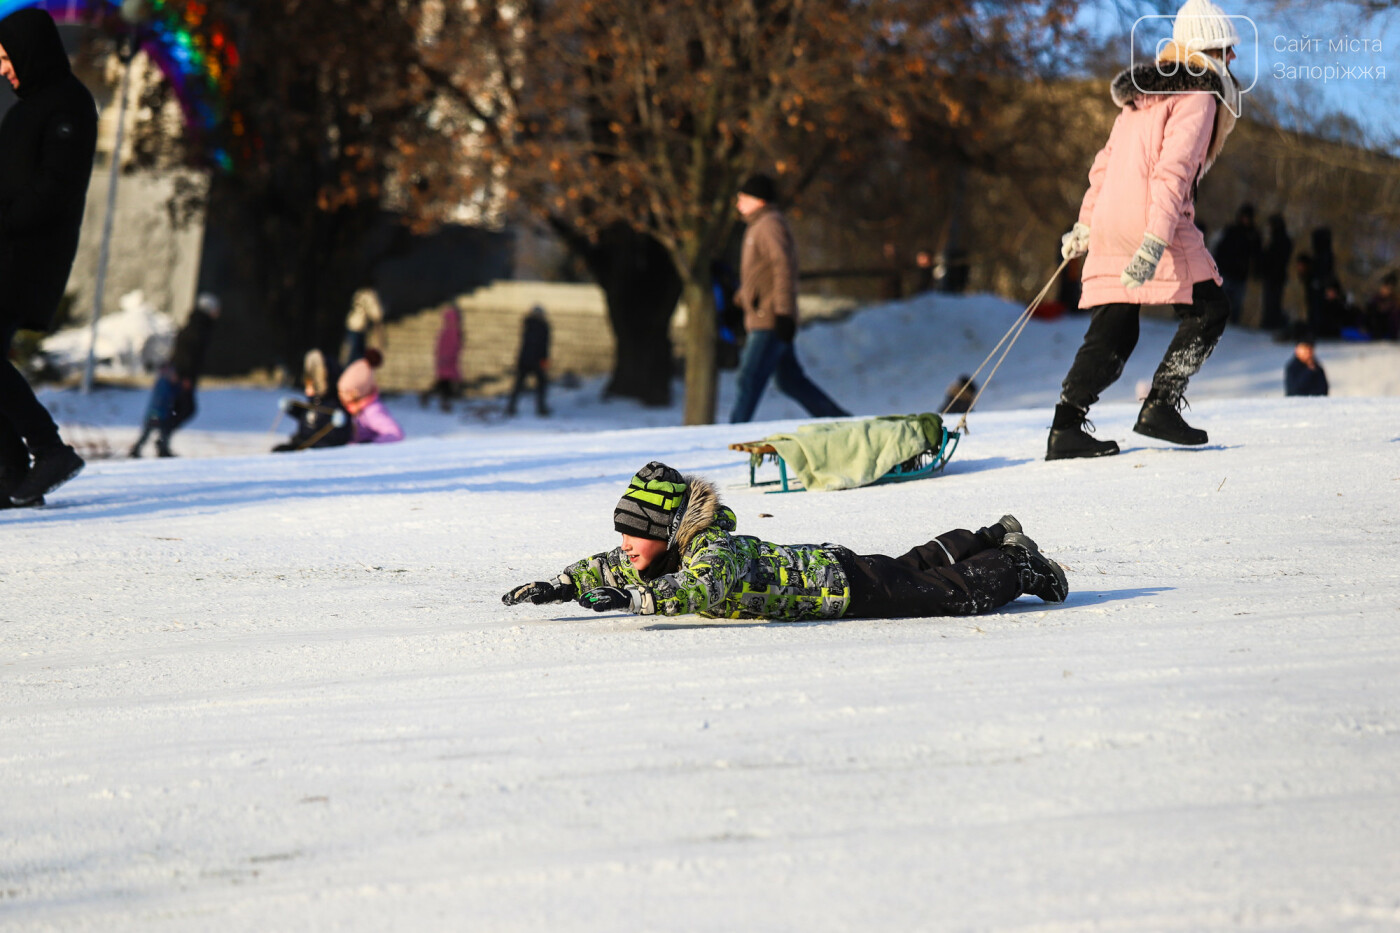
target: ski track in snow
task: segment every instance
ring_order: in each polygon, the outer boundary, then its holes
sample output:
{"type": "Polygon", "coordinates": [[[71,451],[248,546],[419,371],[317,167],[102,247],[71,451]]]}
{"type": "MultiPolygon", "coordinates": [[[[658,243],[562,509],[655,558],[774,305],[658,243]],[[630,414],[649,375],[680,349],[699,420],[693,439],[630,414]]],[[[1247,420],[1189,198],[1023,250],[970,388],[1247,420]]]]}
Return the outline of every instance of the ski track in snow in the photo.
{"type": "MultiPolygon", "coordinates": [[[[46,508],[0,514],[0,930],[454,929],[513,930],[1400,930],[1400,347],[1323,345],[1318,353],[1340,398],[1281,399],[1282,346],[1232,331],[1192,386],[1190,420],[1211,432],[1211,445],[1187,451],[1132,434],[1134,382],[1151,375],[1171,328],[1149,321],[1129,370],[1092,416],[1125,453],[1096,461],[1042,461],[1049,410],[1085,319],[1032,325],[992,385],[944,476],[841,493],[772,495],[746,488],[747,464],[725,447],[806,421],[770,388],[755,425],[677,428],[678,410],[598,403],[595,389],[555,393],[554,420],[465,421],[393,402],[411,437],[402,445],[265,456],[276,392],[205,389],[197,422],[174,439],[179,460],[96,460],[46,508]],[[653,457],[717,480],[744,533],[897,553],[951,527],[978,527],[1009,511],[1068,572],[1072,596],[1060,607],[1027,598],[980,618],[761,624],[591,613],[573,605],[502,607],[500,593],[616,543],[610,512],[634,469],[653,457]]],[[[993,298],[923,298],[803,330],[801,352],[812,377],[860,414],[935,408],[952,376],[973,368],[1017,313],[993,298]]],[[[66,425],[130,444],[145,393],[45,394],[66,425]]]]}

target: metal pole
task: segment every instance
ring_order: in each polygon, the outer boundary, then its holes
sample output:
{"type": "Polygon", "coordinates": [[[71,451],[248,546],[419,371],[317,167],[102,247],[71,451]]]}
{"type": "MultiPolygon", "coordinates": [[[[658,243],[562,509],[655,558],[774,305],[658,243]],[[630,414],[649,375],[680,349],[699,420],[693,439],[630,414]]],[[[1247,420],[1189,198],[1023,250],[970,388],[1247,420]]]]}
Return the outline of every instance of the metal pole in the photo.
{"type": "Polygon", "coordinates": [[[120,101],[114,148],[111,157],[106,208],[95,277],[93,305],[90,328],[90,340],[81,389],[83,394],[89,394],[93,386],[98,325],[102,310],[103,297],[115,211],[117,190],[128,101],[128,91],[136,48],[134,37],[125,56],[124,70],[120,88],[120,101]]]}

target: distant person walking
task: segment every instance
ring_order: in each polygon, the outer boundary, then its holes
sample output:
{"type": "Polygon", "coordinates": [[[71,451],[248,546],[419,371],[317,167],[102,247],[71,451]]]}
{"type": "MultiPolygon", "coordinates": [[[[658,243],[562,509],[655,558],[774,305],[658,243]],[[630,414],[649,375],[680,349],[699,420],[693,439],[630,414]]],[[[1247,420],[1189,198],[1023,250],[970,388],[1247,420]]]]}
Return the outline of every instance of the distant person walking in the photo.
{"type": "Polygon", "coordinates": [[[747,224],[741,251],[740,284],[735,300],[743,310],[747,336],[737,374],[738,394],[731,413],[730,423],[750,422],[769,380],[775,376],[778,388],[805,408],[813,417],[836,417],[850,415],[807,377],[797,357],[794,343],[798,322],[797,293],[798,266],[795,242],[785,217],[777,205],[776,185],[770,177],[758,173],[747,180],[736,197],[736,207],[747,224]]]}
{"type": "Polygon", "coordinates": [[[1179,444],[1206,444],[1208,434],[1187,424],[1179,413],[1187,383],[1216,346],[1231,313],[1218,272],[1195,221],[1194,198],[1199,181],[1219,155],[1236,121],[1230,107],[1217,105],[1218,94],[1238,111],[1240,91],[1228,67],[1239,39],[1231,20],[1211,0],[1187,0],[1176,15],[1172,41],[1164,46],[1157,62],[1137,65],[1119,74],[1111,84],[1112,98],[1121,109],[1106,145],[1095,157],[1077,224],[1063,239],[1062,254],[1067,258],[1086,254],[1080,304],[1093,314],[1085,338],[1065,379],[1047,445],[1047,460],[1117,454],[1118,444],[1091,436],[1086,412],[1120,375],[1139,338],[1139,308],[1145,304],[1173,304],[1180,325],[1157,371],[1134,428],[1135,432],[1179,444]]]}
{"type": "Polygon", "coordinates": [[[1296,343],[1294,355],[1286,364],[1284,378],[1286,396],[1327,396],[1330,390],[1325,372],[1316,358],[1313,339],[1309,336],[1303,336],[1296,343]]]}
{"type": "Polygon", "coordinates": [[[76,475],[85,466],[82,458],[60,439],[57,425],[18,369],[10,361],[10,352],[17,329],[49,331],[66,285],[77,247],[96,143],[97,109],[91,94],[73,74],[54,20],[48,12],[32,7],[16,11],[0,21],[0,72],[19,96],[0,124],[0,293],[0,499],[0,508],[43,505],[44,496],[76,475]]]}
{"type": "Polygon", "coordinates": [[[434,354],[435,382],[420,395],[420,404],[425,408],[430,397],[436,393],[439,397],[441,410],[447,412],[451,410],[452,402],[458,395],[462,380],[459,360],[463,344],[463,339],[460,314],[455,303],[449,302],[443,306],[439,331],[436,339],[434,354]]]}
{"type": "Polygon", "coordinates": [[[357,290],[352,299],[352,305],[345,322],[346,366],[364,357],[367,347],[371,346],[371,337],[375,338],[375,344],[382,352],[387,346],[383,306],[375,288],[365,287],[357,290]]]}
{"type": "Polygon", "coordinates": [[[159,457],[174,457],[170,444],[171,435],[197,413],[196,389],[201,376],[213,329],[221,308],[219,299],[211,293],[201,293],[185,324],[177,334],[169,362],[161,371],[153,388],[143,424],[143,431],[129,452],[131,457],[140,458],[142,449],[152,432],[157,434],[156,448],[159,457]]]}
{"type": "Polygon", "coordinates": [[[539,416],[548,416],[550,411],[547,405],[548,372],[551,347],[551,330],[544,308],[535,304],[526,316],[523,323],[521,340],[517,358],[516,377],[507,407],[507,416],[516,415],[519,396],[523,391],[527,376],[534,379],[536,397],[536,411],[539,416]]]}

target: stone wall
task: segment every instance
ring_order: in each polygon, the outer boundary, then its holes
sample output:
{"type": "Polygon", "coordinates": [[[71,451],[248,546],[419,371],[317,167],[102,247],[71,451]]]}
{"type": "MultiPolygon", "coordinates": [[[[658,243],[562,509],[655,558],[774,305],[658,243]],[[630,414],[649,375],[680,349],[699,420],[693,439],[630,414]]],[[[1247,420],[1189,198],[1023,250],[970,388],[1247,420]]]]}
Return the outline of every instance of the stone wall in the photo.
{"type": "MultiPolygon", "coordinates": [[[[612,372],[615,345],[602,290],[595,285],[530,281],[503,281],[455,299],[462,316],[464,340],[460,363],[467,396],[493,395],[509,391],[513,381],[523,319],[534,304],[543,306],[551,326],[551,377],[556,380],[570,373],[582,377],[604,375],[612,372]]],[[[398,319],[388,324],[385,363],[378,375],[381,387],[389,391],[420,392],[433,383],[436,339],[441,323],[440,308],[431,308],[398,319]]],[[[850,312],[855,304],[848,300],[802,295],[798,302],[803,319],[833,318],[850,312]]],[[[686,313],[681,307],[672,318],[673,345],[678,353],[683,349],[681,335],[686,313]]]]}

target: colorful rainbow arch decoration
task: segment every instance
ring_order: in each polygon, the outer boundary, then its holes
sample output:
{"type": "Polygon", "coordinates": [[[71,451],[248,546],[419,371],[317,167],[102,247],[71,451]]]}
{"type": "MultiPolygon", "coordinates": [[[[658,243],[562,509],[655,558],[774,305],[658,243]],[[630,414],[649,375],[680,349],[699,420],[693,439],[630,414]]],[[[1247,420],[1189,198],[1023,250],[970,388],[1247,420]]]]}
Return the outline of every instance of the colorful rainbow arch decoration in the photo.
{"type": "MultiPolygon", "coordinates": [[[[187,130],[202,137],[228,118],[227,96],[233,72],[238,68],[240,58],[236,46],[222,25],[216,23],[204,24],[207,8],[200,0],[190,0],[177,6],[168,0],[148,0],[149,18],[143,25],[141,47],[169,81],[183,111],[187,130]]],[[[120,16],[121,0],[0,0],[0,19],[21,8],[36,7],[47,10],[58,23],[96,23],[120,30],[127,28],[120,16]]],[[[214,162],[224,169],[232,168],[227,151],[218,150],[211,153],[214,162]]]]}

